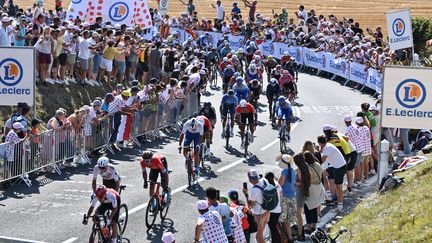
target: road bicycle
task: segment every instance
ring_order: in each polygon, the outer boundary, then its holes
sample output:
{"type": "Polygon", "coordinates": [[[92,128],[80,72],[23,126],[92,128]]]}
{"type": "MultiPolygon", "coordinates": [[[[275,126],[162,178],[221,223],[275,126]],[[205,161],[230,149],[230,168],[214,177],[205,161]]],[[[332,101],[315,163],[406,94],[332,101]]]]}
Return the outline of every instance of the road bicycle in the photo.
{"type": "Polygon", "coordinates": [[[217,67],[217,62],[215,59],[215,62],[211,64],[211,68],[210,83],[212,87],[217,87],[218,70],[217,67]]]}
{"type": "Polygon", "coordinates": [[[287,144],[289,141],[288,134],[286,130],[286,124],[285,119],[281,118],[280,118],[276,120],[281,121],[282,124],[281,129],[279,133],[280,147],[280,152],[283,153],[287,151],[287,144]]]}
{"type": "MultiPolygon", "coordinates": [[[[126,204],[122,203],[119,208],[119,217],[118,221],[119,227],[119,233],[120,231],[122,236],[123,235],[127,225],[128,219],[128,208],[126,204]]],[[[121,195],[121,192],[126,189],[126,185],[121,185],[119,188],[119,195],[121,195]]]]}
{"type": "Polygon", "coordinates": [[[344,233],[348,231],[347,230],[345,227],[341,226],[340,229],[335,237],[332,238],[332,237],[323,230],[318,228],[310,235],[311,240],[315,243],[335,243],[337,242],[337,238],[344,233]]]}
{"type": "Polygon", "coordinates": [[[146,224],[147,228],[149,229],[153,226],[158,215],[159,214],[162,222],[164,221],[167,215],[171,201],[171,190],[168,186],[166,193],[164,190],[161,195],[160,191],[161,183],[157,181],[156,186],[154,193],[150,199],[147,206],[146,211],[146,218],[145,216],[146,224]]]}
{"type": "Polygon", "coordinates": [[[228,111],[226,119],[226,125],[224,129],[224,137],[226,141],[226,145],[225,145],[227,149],[229,146],[229,140],[231,136],[231,129],[234,129],[231,126],[231,115],[229,111],[228,111]]]}
{"type": "Polygon", "coordinates": [[[245,124],[245,128],[244,143],[244,157],[247,158],[248,154],[248,148],[252,141],[252,136],[253,136],[251,132],[250,131],[250,123],[246,123],[248,124],[245,124]]]}
{"type": "Polygon", "coordinates": [[[206,139],[203,139],[203,141],[200,145],[200,156],[201,168],[204,169],[205,169],[205,161],[207,158],[208,151],[208,147],[206,141],[206,139]]]}
{"type": "Polygon", "coordinates": [[[196,181],[199,176],[197,172],[194,168],[194,156],[193,152],[194,146],[183,146],[178,148],[181,152],[181,149],[189,149],[188,153],[187,154],[185,162],[185,166],[187,171],[188,179],[188,185],[191,186],[196,181]]]}

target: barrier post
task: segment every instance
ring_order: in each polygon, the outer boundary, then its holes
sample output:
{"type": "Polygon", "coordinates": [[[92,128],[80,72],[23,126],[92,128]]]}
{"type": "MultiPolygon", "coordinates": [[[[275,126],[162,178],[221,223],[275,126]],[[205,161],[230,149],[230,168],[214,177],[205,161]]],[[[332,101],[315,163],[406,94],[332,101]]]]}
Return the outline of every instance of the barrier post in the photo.
{"type": "Polygon", "coordinates": [[[380,142],[380,156],[378,166],[378,184],[381,182],[382,178],[383,178],[387,175],[388,171],[389,151],[389,143],[385,138],[384,140],[380,142]]]}
{"type": "MultiPolygon", "coordinates": [[[[31,187],[32,184],[31,181],[28,176],[26,169],[27,154],[25,147],[26,145],[27,139],[23,139],[17,144],[19,148],[20,147],[21,147],[20,150],[22,154],[21,158],[22,166],[22,173],[20,177],[21,180],[29,187],[31,187]],[[22,144],[21,145],[21,146],[18,145],[22,144]]],[[[31,154],[31,148],[29,151],[30,151],[31,154]]],[[[31,161],[34,162],[34,160],[31,161]]],[[[31,157],[30,155],[29,157],[31,157]]]]}
{"type": "Polygon", "coordinates": [[[58,149],[55,149],[58,147],[58,143],[55,141],[59,141],[58,135],[58,131],[55,131],[54,129],[53,136],[53,137],[51,141],[53,146],[52,147],[52,166],[55,171],[56,172],[60,175],[62,174],[60,168],[57,166],[56,161],[56,153],[58,149]]]}

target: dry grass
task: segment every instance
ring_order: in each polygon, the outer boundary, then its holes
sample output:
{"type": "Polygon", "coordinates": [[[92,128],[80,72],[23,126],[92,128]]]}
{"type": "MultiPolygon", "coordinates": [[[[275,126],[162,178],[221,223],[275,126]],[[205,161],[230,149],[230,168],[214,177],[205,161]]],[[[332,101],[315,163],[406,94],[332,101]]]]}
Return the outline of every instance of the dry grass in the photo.
{"type": "MultiPolygon", "coordinates": [[[[384,12],[394,9],[399,9],[408,8],[412,9],[413,16],[417,16],[432,17],[432,1],[430,0],[340,0],[311,0],[307,1],[303,0],[258,0],[257,13],[261,13],[267,16],[271,16],[272,9],[279,13],[282,7],[287,8],[289,13],[289,17],[295,17],[294,12],[298,10],[298,6],[301,4],[305,5],[306,10],[315,9],[317,13],[327,15],[334,14],[340,18],[345,17],[352,17],[357,21],[365,28],[367,27],[374,28],[379,25],[383,26],[386,29],[385,17],[384,12]]],[[[216,0],[195,0],[196,9],[201,17],[215,17],[216,11],[209,5],[216,0]]],[[[180,12],[186,11],[186,6],[182,5],[179,0],[169,0],[169,15],[179,15],[180,12]]],[[[222,0],[225,10],[229,13],[233,0],[228,1],[222,0]]],[[[15,2],[21,6],[28,6],[31,2],[27,0],[15,0],[15,2]]],[[[237,0],[245,17],[247,16],[247,11],[244,7],[242,0],[237,0]]],[[[45,0],[45,3],[48,8],[53,8],[54,4],[54,0],[45,0]]],[[[148,0],[150,6],[156,7],[156,0],[148,0]]],[[[71,0],[64,0],[63,5],[66,9],[71,0]]],[[[182,1],[187,2],[187,0],[182,1]]]]}

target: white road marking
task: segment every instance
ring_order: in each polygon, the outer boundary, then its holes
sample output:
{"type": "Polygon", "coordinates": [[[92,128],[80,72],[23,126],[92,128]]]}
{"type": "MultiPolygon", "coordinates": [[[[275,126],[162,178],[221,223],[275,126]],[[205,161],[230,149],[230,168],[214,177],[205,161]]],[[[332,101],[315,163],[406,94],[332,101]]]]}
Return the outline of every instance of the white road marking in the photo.
{"type": "MultiPolygon", "coordinates": [[[[278,138],[273,141],[260,149],[260,151],[264,151],[268,149],[274,145],[279,142],[279,138],[278,138]]],[[[296,106],[294,107],[293,108],[293,112],[295,117],[300,118],[301,118],[301,115],[300,108],[296,106]]],[[[291,131],[293,131],[299,124],[299,122],[295,122],[291,127],[291,131]]]]}
{"type": "Polygon", "coordinates": [[[218,169],[217,172],[219,172],[219,173],[229,169],[236,166],[241,163],[245,161],[244,157],[243,159],[240,159],[225,166],[218,169]]]}
{"type": "Polygon", "coordinates": [[[312,106],[312,109],[317,113],[321,113],[321,111],[319,111],[319,110],[316,106],[312,106]]]}
{"type": "Polygon", "coordinates": [[[14,237],[0,236],[0,242],[5,242],[5,243],[9,242],[13,243],[12,242],[32,243],[44,243],[46,242],[38,241],[31,240],[16,238],[14,237]]]}
{"type": "Polygon", "coordinates": [[[77,240],[79,239],[77,237],[73,237],[67,240],[62,242],[63,243],[71,243],[76,241],[77,240]]]}

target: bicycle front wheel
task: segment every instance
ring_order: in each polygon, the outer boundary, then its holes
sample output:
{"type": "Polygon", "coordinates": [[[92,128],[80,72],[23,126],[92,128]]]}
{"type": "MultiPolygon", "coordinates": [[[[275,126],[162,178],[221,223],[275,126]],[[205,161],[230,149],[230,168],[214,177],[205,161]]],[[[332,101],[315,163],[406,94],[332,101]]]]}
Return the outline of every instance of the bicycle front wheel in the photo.
{"type": "Polygon", "coordinates": [[[153,225],[156,219],[159,209],[159,201],[157,197],[152,197],[149,202],[146,209],[146,225],[149,230],[153,225]]]}
{"type": "Polygon", "coordinates": [[[244,157],[246,158],[248,154],[249,139],[249,135],[248,131],[245,135],[244,142],[244,157]]]}
{"type": "Polygon", "coordinates": [[[120,234],[123,235],[127,225],[128,219],[128,208],[126,204],[122,204],[119,209],[119,217],[118,221],[119,229],[120,234]]]}
{"type": "Polygon", "coordinates": [[[100,243],[105,242],[105,239],[101,231],[94,225],[92,231],[92,232],[89,239],[89,243],[100,243]]]}
{"type": "Polygon", "coordinates": [[[187,163],[187,167],[188,181],[188,185],[191,186],[192,186],[193,178],[193,168],[192,161],[188,161],[187,163]]]}
{"type": "Polygon", "coordinates": [[[170,203],[170,198],[168,201],[168,195],[171,195],[171,190],[172,189],[168,188],[163,201],[161,202],[160,217],[162,221],[164,221],[167,215],[169,208],[171,201],[170,203]]]}
{"type": "Polygon", "coordinates": [[[280,152],[283,153],[286,151],[286,137],[285,132],[281,132],[280,135],[281,133],[280,138],[280,152]]]}

